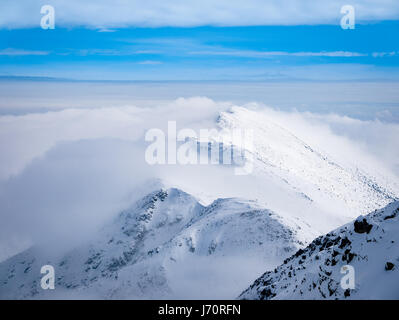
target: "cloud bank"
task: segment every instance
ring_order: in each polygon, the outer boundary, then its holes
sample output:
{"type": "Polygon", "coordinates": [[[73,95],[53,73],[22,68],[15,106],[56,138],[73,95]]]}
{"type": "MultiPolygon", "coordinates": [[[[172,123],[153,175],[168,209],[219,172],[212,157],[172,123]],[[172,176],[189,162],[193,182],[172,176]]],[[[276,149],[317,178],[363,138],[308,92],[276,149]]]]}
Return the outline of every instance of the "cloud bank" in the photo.
{"type": "MultiPolygon", "coordinates": [[[[156,27],[169,26],[186,27],[210,25],[219,26],[288,25],[339,24],[341,16],[340,11],[341,7],[348,3],[337,0],[325,0],[321,1],[305,0],[250,0],[246,1],[236,0],[220,0],[190,1],[176,0],[164,1],[150,0],[145,2],[137,0],[128,1],[122,0],[111,1],[103,0],[89,0],[84,2],[73,0],[54,0],[50,2],[46,1],[24,0],[19,1],[3,0],[0,5],[0,28],[16,28],[39,27],[41,18],[40,9],[41,5],[50,4],[56,8],[56,26],[72,27],[83,26],[94,28],[98,28],[102,31],[112,31],[112,28],[120,28],[132,26],[147,27],[156,27]]],[[[349,3],[356,8],[356,17],[358,22],[365,21],[397,20],[399,16],[399,3],[394,0],[354,0],[349,3]]]]}
{"type": "MultiPolygon", "coordinates": [[[[159,128],[166,131],[167,120],[175,120],[180,128],[186,127],[197,130],[214,126],[218,113],[231,107],[232,103],[220,103],[207,98],[177,99],[161,106],[156,104],[151,107],[120,107],[77,110],[73,109],[15,116],[0,116],[0,180],[0,261],[31,243],[55,243],[59,246],[70,246],[85,239],[105,222],[138,197],[144,183],[150,179],[164,178],[202,187],[210,192],[208,188],[222,187],[226,182],[224,174],[212,169],[181,170],[176,167],[150,167],[144,161],[144,147],[143,134],[147,128],[159,128]]],[[[276,122],[290,129],[303,139],[327,152],[382,171],[392,177],[399,172],[399,124],[389,124],[378,121],[363,121],[334,114],[323,115],[309,112],[282,112],[260,104],[253,103],[244,106],[267,114],[276,122]]],[[[232,180],[226,188],[234,197],[243,187],[243,180],[232,180]]]]}

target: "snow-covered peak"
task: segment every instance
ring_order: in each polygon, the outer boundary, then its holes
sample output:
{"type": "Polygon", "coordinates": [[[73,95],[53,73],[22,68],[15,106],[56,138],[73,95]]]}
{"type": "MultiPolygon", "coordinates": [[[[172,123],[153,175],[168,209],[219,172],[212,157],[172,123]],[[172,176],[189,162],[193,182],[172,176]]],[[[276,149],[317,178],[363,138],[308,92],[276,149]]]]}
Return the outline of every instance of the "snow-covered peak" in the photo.
{"type": "Polygon", "coordinates": [[[194,196],[175,188],[156,190],[138,200],[111,220],[87,243],[57,257],[48,256],[45,248],[34,247],[0,264],[0,298],[64,298],[70,296],[79,297],[112,298],[156,298],[175,297],[232,298],[238,294],[246,284],[253,280],[254,274],[265,268],[273,268],[295,251],[309,242],[316,235],[308,225],[297,219],[284,218],[260,205],[255,201],[236,198],[218,199],[206,207],[201,205],[194,196]],[[40,286],[40,267],[46,264],[54,265],[56,275],[56,291],[43,291],[40,286]],[[232,264],[228,272],[223,272],[221,266],[227,263],[232,264]],[[205,289],[197,291],[192,289],[200,286],[205,289]]]}
{"type": "Polygon", "coordinates": [[[399,183],[384,170],[378,166],[372,167],[349,157],[340,157],[336,153],[337,146],[320,145],[314,142],[309,143],[299,130],[293,127],[286,127],[286,123],[282,122],[269,113],[242,107],[232,107],[229,111],[221,112],[218,119],[218,124],[221,129],[247,128],[252,130],[254,139],[252,151],[254,168],[252,175],[254,188],[250,190],[254,197],[267,203],[270,208],[279,212],[285,212],[292,216],[300,218],[312,225],[314,229],[325,232],[342,224],[357,216],[361,212],[368,212],[382,207],[399,198],[399,183]],[[271,195],[270,189],[280,190],[280,196],[271,195]],[[293,207],[299,208],[300,215],[295,214],[293,207]],[[259,187],[264,188],[267,192],[259,192],[259,187]],[[295,204],[290,208],[289,203],[295,204]]]}
{"type": "Polygon", "coordinates": [[[360,168],[354,160],[348,159],[339,159],[329,154],[318,146],[311,145],[299,137],[300,133],[284,127],[267,114],[260,111],[255,111],[242,107],[234,107],[228,112],[221,112],[218,122],[221,128],[251,128],[254,132],[254,153],[258,169],[272,172],[306,194],[315,201],[326,202],[328,198],[335,202],[335,208],[338,203],[342,206],[347,208],[354,213],[369,211],[382,207],[398,197],[399,189],[397,182],[382,175],[375,170],[368,172],[366,168],[360,168]]]}
{"type": "Polygon", "coordinates": [[[299,250],[273,271],[268,271],[259,278],[246,290],[238,297],[242,299],[399,299],[399,202],[393,202],[381,210],[377,210],[365,216],[360,216],[355,220],[323,236],[317,238],[304,249],[299,250]],[[348,265],[353,267],[354,289],[341,286],[341,280],[345,274],[341,273],[341,268],[348,265]]]}

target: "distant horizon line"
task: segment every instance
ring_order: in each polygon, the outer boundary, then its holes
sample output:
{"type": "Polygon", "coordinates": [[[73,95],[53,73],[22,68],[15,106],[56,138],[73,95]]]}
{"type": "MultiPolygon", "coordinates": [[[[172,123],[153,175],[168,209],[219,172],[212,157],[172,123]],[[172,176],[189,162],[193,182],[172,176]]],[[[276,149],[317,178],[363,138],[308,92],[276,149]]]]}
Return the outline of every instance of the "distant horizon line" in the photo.
{"type": "Polygon", "coordinates": [[[346,82],[399,82],[399,79],[380,78],[358,79],[316,79],[296,78],[262,79],[255,80],[251,79],[157,79],[150,80],[130,79],[80,79],[44,76],[34,76],[4,75],[0,75],[0,81],[10,80],[11,81],[21,81],[44,82],[100,82],[131,83],[161,83],[170,82],[174,83],[189,82],[238,82],[252,83],[271,82],[346,82]]]}

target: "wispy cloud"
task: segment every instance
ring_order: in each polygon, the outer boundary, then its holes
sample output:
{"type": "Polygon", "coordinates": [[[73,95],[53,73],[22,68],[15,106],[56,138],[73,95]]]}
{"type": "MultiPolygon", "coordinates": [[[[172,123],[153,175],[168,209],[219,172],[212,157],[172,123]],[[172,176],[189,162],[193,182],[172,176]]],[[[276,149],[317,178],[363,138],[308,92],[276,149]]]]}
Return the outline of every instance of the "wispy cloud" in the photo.
{"type": "Polygon", "coordinates": [[[376,58],[378,57],[381,57],[394,56],[398,54],[399,52],[391,51],[393,52],[374,52],[373,51],[372,56],[376,58]]]}
{"type": "Polygon", "coordinates": [[[147,50],[137,50],[133,47],[124,47],[126,48],[108,49],[93,48],[91,49],[81,49],[65,50],[55,53],[58,55],[67,55],[88,56],[124,56],[139,55],[154,54],[158,53],[157,51],[147,50]]]}
{"type": "Polygon", "coordinates": [[[51,53],[47,51],[41,51],[27,50],[21,49],[7,48],[5,49],[0,50],[0,55],[5,56],[23,56],[34,55],[38,55],[42,56],[43,55],[47,55],[51,53]]]}
{"type": "Polygon", "coordinates": [[[97,31],[100,32],[116,32],[116,30],[107,28],[101,28],[97,31]]]}
{"type": "Polygon", "coordinates": [[[239,50],[224,50],[220,51],[214,50],[209,50],[205,51],[193,51],[189,54],[198,55],[214,55],[229,56],[244,57],[259,58],[263,57],[284,56],[312,57],[357,57],[368,56],[368,53],[363,53],[344,51],[334,51],[328,52],[324,51],[320,52],[296,52],[274,51],[261,51],[239,50]]]}
{"type": "Polygon", "coordinates": [[[367,54],[355,52],[341,51],[333,51],[331,52],[301,52],[291,53],[287,53],[284,55],[303,56],[316,56],[335,57],[356,57],[367,56],[367,54]]]}
{"type": "Polygon", "coordinates": [[[138,62],[138,64],[145,65],[158,65],[163,63],[161,61],[145,60],[147,61],[142,61],[138,62]]]}

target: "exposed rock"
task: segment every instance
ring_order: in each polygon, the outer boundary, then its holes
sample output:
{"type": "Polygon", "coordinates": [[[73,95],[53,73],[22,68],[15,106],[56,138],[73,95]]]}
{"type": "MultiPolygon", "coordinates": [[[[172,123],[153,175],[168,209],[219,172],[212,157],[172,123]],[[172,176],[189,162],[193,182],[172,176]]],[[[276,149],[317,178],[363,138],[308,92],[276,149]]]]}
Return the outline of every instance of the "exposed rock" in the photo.
{"type": "Polygon", "coordinates": [[[388,271],[393,270],[395,265],[394,264],[390,262],[386,262],[385,266],[385,270],[388,271]]]}
{"type": "Polygon", "coordinates": [[[316,239],[305,248],[288,258],[285,263],[276,268],[277,272],[266,272],[238,297],[244,299],[371,299],[399,299],[397,288],[399,275],[395,270],[396,261],[399,261],[399,247],[391,244],[399,242],[399,219],[384,219],[399,209],[399,201],[394,201],[389,205],[368,215],[351,222],[327,234],[316,239]],[[343,288],[340,284],[343,279],[349,284],[355,284],[353,288],[343,288]],[[272,290],[273,296],[260,295],[260,292],[266,289],[272,290]],[[353,261],[351,268],[342,268],[353,261]],[[292,274],[287,271],[292,269],[296,271],[292,274]],[[386,272],[380,267],[384,264],[386,272]],[[306,255],[306,261],[302,257],[306,255]],[[364,233],[368,236],[359,235],[364,233]]]}
{"type": "Polygon", "coordinates": [[[364,217],[362,221],[356,220],[354,223],[354,231],[357,233],[366,233],[368,234],[371,230],[373,226],[372,225],[368,223],[366,217],[365,219],[364,217]]]}

